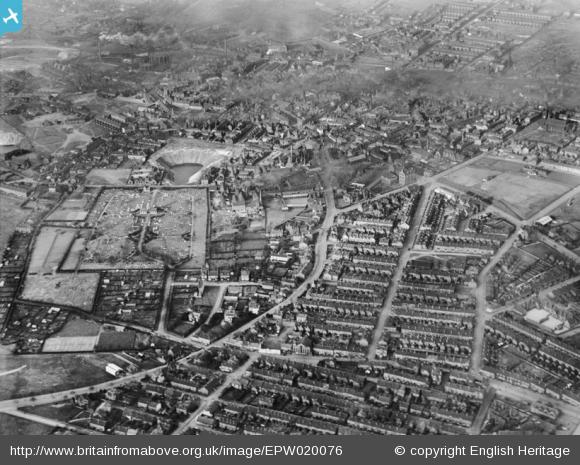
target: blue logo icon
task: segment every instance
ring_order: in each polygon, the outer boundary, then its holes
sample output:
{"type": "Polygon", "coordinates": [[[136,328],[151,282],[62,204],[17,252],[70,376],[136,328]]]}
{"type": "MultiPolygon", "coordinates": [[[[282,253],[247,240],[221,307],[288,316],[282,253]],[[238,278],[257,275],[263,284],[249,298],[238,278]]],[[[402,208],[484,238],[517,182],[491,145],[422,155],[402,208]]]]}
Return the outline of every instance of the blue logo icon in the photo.
{"type": "Polygon", "coordinates": [[[22,0],[0,0],[0,36],[9,32],[17,32],[21,30],[23,17],[22,12],[22,0]]]}

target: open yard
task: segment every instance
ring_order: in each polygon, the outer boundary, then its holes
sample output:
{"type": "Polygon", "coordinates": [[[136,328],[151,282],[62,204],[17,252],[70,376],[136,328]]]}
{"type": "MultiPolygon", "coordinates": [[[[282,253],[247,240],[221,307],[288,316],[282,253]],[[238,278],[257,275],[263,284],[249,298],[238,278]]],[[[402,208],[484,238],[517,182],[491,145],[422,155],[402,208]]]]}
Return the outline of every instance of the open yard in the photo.
{"type": "Polygon", "coordinates": [[[454,172],[443,179],[443,182],[453,187],[466,191],[470,191],[485,197],[492,197],[496,206],[509,210],[522,219],[526,219],[530,217],[577,185],[580,180],[576,177],[559,173],[550,173],[546,177],[529,175],[524,170],[524,164],[496,159],[486,158],[454,172]]]}

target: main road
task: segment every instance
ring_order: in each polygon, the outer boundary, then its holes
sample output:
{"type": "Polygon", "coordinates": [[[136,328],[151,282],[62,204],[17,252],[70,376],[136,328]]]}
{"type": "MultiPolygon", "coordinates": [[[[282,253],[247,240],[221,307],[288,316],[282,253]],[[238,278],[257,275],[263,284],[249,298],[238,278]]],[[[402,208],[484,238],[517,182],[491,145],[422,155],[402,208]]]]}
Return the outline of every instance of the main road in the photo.
{"type": "Polygon", "coordinates": [[[411,255],[411,250],[414,243],[433,188],[432,184],[424,185],[420,199],[414,213],[406,239],[394,273],[391,277],[391,281],[381,311],[368,352],[368,358],[372,360],[375,358],[377,347],[382,337],[385,325],[388,318],[391,313],[392,303],[398,287],[398,284],[402,277],[404,269],[411,255]]]}
{"type": "Polygon", "coordinates": [[[259,355],[258,351],[253,353],[251,353],[247,361],[231,373],[227,375],[225,380],[219,388],[202,400],[199,406],[185,421],[180,424],[172,434],[175,435],[180,435],[186,432],[189,428],[194,427],[198,417],[215,401],[218,400],[225,390],[236,380],[242,377],[249,367],[255,362],[259,355]]]}
{"type": "Polygon", "coordinates": [[[472,374],[477,376],[481,367],[483,351],[485,324],[493,315],[487,311],[487,278],[489,274],[514,244],[518,237],[518,230],[517,228],[496,252],[479,274],[477,280],[477,286],[474,291],[476,302],[476,323],[474,329],[470,369],[472,374]]]}
{"type": "Polygon", "coordinates": [[[12,399],[0,401],[0,412],[21,408],[60,402],[72,399],[79,395],[88,394],[121,386],[133,381],[139,381],[147,375],[152,375],[157,373],[168,365],[162,365],[157,367],[145,370],[122,377],[113,379],[102,383],[51,393],[12,399]]]}

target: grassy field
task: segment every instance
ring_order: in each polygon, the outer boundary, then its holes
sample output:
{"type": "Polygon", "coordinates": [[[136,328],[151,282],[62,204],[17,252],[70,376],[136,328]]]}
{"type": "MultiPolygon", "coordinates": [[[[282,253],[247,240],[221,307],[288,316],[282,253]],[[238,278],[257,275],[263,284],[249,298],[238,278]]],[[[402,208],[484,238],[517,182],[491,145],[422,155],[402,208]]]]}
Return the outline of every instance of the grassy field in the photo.
{"type": "Polygon", "coordinates": [[[27,275],[25,281],[22,297],[28,300],[52,303],[77,307],[83,310],[87,311],[91,310],[99,279],[99,273],[88,273],[70,274],[59,273],[55,275],[27,275]]]}
{"type": "Polygon", "coordinates": [[[28,272],[32,274],[39,273],[49,273],[58,269],[75,237],[76,233],[75,230],[66,228],[56,228],[48,227],[42,229],[36,239],[30,263],[28,272]]]}
{"type": "Polygon", "coordinates": [[[53,355],[43,354],[44,355],[8,356],[0,356],[0,374],[25,366],[25,368],[17,372],[0,376],[0,400],[43,394],[76,388],[107,381],[111,378],[105,371],[106,364],[117,359],[107,354],[88,354],[84,355],[64,354],[53,355]]]}
{"type": "Polygon", "coordinates": [[[572,188],[579,180],[572,176],[564,176],[560,173],[550,173],[547,177],[531,176],[524,172],[524,164],[494,159],[485,158],[475,163],[463,168],[444,178],[443,181],[451,186],[467,191],[471,191],[486,197],[493,197],[500,207],[504,204],[514,213],[522,219],[529,218],[572,188]]]}
{"type": "Polygon", "coordinates": [[[77,197],[72,197],[64,201],[57,210],[47,217],[47,221],[84,221],[88,215],[89,203],[91,199],[90,195],[85,194],[85,195],[77,197]]]}
{"type": "Polygon", "coordinates": [[[42,153],[52,154],[59,150],[65,143],[67,139],[67,134],[61,127],[55,126],[47,126],[45,127],[41,127],[27,128],[25,132],[27,137],[32,143],[34,149],[42,153]]]}
{"type": "Polygon", "coordinates": [[[2,218],[2,227],[0,227],[0,251],[3,251],[6,246],[9,239],[15,230],[17,226],[29,216],[30,212],[19,207],[24,200],[0,193],[0,218],[2,218]]]}
{"type": "Polygon", "coordinates": [[[26,420],[6,414],[0,412],[0,435],[49,435],[54,429],[53,427],[26,420]]]}

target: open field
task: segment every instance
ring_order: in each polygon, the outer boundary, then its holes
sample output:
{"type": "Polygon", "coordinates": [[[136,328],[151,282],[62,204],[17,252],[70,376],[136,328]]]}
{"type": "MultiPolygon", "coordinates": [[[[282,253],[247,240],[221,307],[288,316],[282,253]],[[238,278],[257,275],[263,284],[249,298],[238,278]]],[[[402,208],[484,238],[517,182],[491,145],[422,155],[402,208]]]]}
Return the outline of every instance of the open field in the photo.
{"type": "Polygon", "coordinates": [[[99,352],[116,352],[130,350],[141,350],[149,346],[151,342],[151,336],[135,331],[126,329],[123,331],[118,331],[114,329],[108,329],[105,324],[100,334],[95,350],[99,352]]]}
{"type": "Polygon", "coordinates": [[[50,273],[58,269],[75,237],[76,233],[73,229],[64,228],[44,227],[41,230],[36,239],[29,266],[28,273],[32,275],[37,274],[50,273]]]}
{"type": "Polygon", "coordinates": [[[22,297],[27,300],[51,303],[58,305],[64,305],[76,307],[86,311],[90,311],[92,306],[99,280],[99,274],[95,273],[60,273],[53,275],[26,275],[22,297]]]}
{"type": "Polygon", "coordinates": [[[39,128],[44,126],[42,125],[53,125],[62,123],[67,117],[63,113],[59,112],[49,113],[38,116],[24,122],[22,126],[26,128],[39,128]]]}
{"type": "Polygon", "coordinates": [[[17,357],[12,356],[0,357],[0,372],[8,371],[26,364],[26,368],[12,374],[0,377],[0,400],[37,395],[100,383],[109,380],[110,376],[105,371],[106,364],[117,359],[108,354],[90,354],[85,355],[61,354],[54,355],[48,354],[41,355],[25,355],[17,357]]]}
{"type": "Polygon", "coordinates": [[[54,429],[53,427],[9,415],[8,414],[0,413],[0,435],[49,435],[54,429]]]}
{"type": "Polygon", "coordinates": [[[282,205],[281,201],[278,199],[272,198],[264,200],[264,204],[266,213],[266,230],[269,231],[274,229],[299,215],[304,209],[300,208],[293,208],[285,211],[281,209],[282,205]]]}
{"type": "Polygon", "coordinates": [[[18,225],[29,216],[30,212],[20,207],[24,199],[20,199],[0,193],[0,217],[3,225],[0,228],[0,251],[3,251],[7,244],[10,237],[13,233],[18,225]]]}
{"type": "Polygon", "coordinates": [[[44,115],[22,124],[22,130],[26,137],[31,143],[35,150],[48,154],[61,154],[71,150],[84,147],[90,143],[92,135],[90,128],[90,124],[86,123],[70,123],[57,113],[44,115]]]}
{"type": "Polygon", "coordinates": [[[71,197],[67,199],[50,215],[45,219],[48,221],[84,221],[88,215],[89,205],[91,200],[90,196],[86,194],[78,197],[71,197]]]}
{"type": "Polygon", "coordinates": [[[550,173],[545,177],[528,175],[523,169],[524,165],[514,162],[485,158],[477,162],[461,169],[442,179],[443,182],[465,191],[470,191],[485,197],[492,197],[495,204],[502,209],[506,207],[522,219],[528,218],[561,196],[575,186],[580,180],[576,177],[559,173],[550,173]]]}
{"type": "Polygon", "coordinates": [[[538,121],[525,128],[513,138],[518,141],[523,141],[547,144],[550,144],[556,146],[563,146],[568,144],[576,136],[569,134],[563,134],[558,131],[553,131],[544,125],[542,121],[538,121]]]}
{"type": "Polygon", "coordinates": [[[73,129],[67,132],[66,139],[58,152],[65,153],[72,150],[84,148],[90,143],[92,139],[92,135],[90,130],[88,130],[88,124],[78,129],[73,129]]]}
{"type": "Polygon", "coordinates": [[[44,127],[39,127],[27,128],[25,131],[26,136],[31,142],[35,150],[42,153],[53,154],[63,147],[67,139],[67,134],[63,129],[57,126],[48,126],[44,127]]]}
{"type": "Polygon", "coordinates": [[[95,168],[88,173],[87,178],[87,184],[102,185],[125,185],[131,172],[131,169],[115,168],[117,169],[95,168]]]}
{"type": "Polygon", "coordinates": [[[68,320],[62,329],[57,333],[45,340],[43,347],[43,352],[51,353],[54,352],[89,352],[93,351],[97,343],[101,329],[100,323],[89,320],[84,320],[80,318],[73,318],[68,320]]]}
{"type": "Polygon", "coordinates": [[[20,41],[13,43],[3,44],[2,49],[2,53],[0,56],[0,71],[4,72],[9,71],[21,71],[25,70],[36,74],[40,69],[41,65],[47,62],[52,61],[58,58],[59,54],[65,53],[69,56],[74,56],[78,55],[78,50],[70,49],[47,45],[43,43],[37,43],[30,41],[20,41]]]}
{"type": "Polygon", "coordinates": [[[535,242],[521,247],[520,248],[521,250],[538,258],[538,259],[550,261],[550,257],[559,257],[558,251],[546,244],[542,242],[535,242]]]}
{"type": "Polygon", "coordinates": [[[260,176],[259,181],[264,183],[266,189],[275,190],[280,190],[284,192],[288,191],[303,190],[310,190],[320,185],[320,177],[314,172],[309,172],[303,169],[285,168],[278,168],[260,176]]]}

